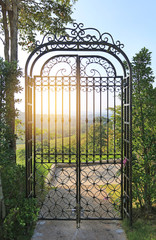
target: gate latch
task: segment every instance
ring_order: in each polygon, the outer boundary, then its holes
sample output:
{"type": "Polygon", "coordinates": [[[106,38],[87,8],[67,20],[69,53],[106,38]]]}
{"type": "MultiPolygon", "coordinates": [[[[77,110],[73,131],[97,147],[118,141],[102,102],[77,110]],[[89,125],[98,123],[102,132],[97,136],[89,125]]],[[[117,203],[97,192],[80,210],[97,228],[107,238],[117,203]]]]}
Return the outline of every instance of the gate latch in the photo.
{"type": "MultiPolygon", "coordinates": [[[[72,216],[75,216],[76,214],[77,211],[79,215],[79,210],[80,208],[73,207],[75,208],[71,209],[71,212],[72,216]]],[[[80,215],[82,218],[84,215],[84,210],[81,206],[80,215]]]]}

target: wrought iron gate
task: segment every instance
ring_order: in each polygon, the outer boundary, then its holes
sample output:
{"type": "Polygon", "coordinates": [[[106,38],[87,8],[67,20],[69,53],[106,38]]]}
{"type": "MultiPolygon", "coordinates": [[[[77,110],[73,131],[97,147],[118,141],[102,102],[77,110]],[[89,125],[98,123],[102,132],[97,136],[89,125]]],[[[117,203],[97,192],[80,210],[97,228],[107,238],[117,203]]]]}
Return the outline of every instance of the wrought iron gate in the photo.
{"type": "Polygon", "coordinates": [[[99,219],[122,219],[125,215],[131,220],[131,206],[132,202],[131,197],[131,70],[129,61],[125,54],[121,49],[123,46],[118,40],[115,45],[113,38],[107,33],[101,35],[96,29],[84,29],[82,24],[74,24],[74,29],[67,29],[67,33],[59,38],[55,36],[52,38],[48,37],[48,42],[39,44],[28,59],[26,66],[26,155],[27,177],[27,197],[33,196],[37,198],[41,208],[39,216],[40,219],[75,220],[79,226],[80,220],[99,219]],[[50,53],[50,57],[42,64],[38,61],[45,55],[50,53]],[[122,61],[126,59],[129,70],[127,73],[122,61]],[[111,55],[120,66],[116,67],[112,59],[107,57],[111,55]],[[97,34],[87,34],[88,30],[97,34]],[[38,73],[39,64],[41,69],[39,76],[38,73]]]}

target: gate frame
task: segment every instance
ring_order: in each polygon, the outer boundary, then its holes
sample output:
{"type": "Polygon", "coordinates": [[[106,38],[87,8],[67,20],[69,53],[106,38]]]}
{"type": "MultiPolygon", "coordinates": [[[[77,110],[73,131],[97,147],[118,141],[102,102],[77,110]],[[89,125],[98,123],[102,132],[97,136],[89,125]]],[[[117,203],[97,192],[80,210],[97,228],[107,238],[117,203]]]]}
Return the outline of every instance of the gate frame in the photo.
{"type": "Polygon", "coordinates": [[[129,131],[124,131],[123,146],[124,144],[124,157],[126,160],[126,164],[123,170],[123,193],[122,197],[123,205],[123,217],[127,217],[129,220],[131,226],[132,224],[132,71],[130,62],[127,56],[122,49],[125,46],[119,41],[115,42],[113,38],[110,34],[106,32],[102,34],[95,28],[82,28],[85,26],[81,23],[73,23],[73,28],[68,28],[62,29],[63,34],[59,37],[55,34],[47,33],[43,38],[42,42],[37,41],[35,48],[29,56],[26,63],[25,68],[25,146],[26,152],[25,156],[26,162],[26,197],[34,197],[33,175],[32,156],[32,142],[33,144],[32,135],[32,126],[33,122],[32,115],[32,106],[33,76],[33,70],[38,60],[44,55],[50,52],[68,52],[68,54],[71,52],[91,52],[97,52],[106,53],[110,55],[116,59],[121,66],[123,71],[123,88],[124,100],[122,100],[124,111],[124,119],[120,120],[124,122],[124,130],[128,124],[129,126],[129,131]],[[124,61],[126,62],[127,66],[122,62],[124,61]],[[89,34],[89,32],[93,33],[95,34],[89,34]]]}

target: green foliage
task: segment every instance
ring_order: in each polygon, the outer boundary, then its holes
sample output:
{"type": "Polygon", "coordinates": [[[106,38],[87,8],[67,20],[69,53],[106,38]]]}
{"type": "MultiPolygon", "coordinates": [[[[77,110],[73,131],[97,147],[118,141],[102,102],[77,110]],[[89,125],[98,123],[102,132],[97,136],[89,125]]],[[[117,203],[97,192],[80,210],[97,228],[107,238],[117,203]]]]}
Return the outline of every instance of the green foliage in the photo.
{"type": "Polygon", "coordinates": [[[18,77],[21,76],[21,72],[18,68],[16,63],[14,62],[8,63],[10,62],[4,61],[1,57],[0,59],[0,152],[1,158],[7,160],[11,159],[13,154],[14,154],[11,147],[12,140],[16,138],[17,137],[13,134],[11,126],[12,122],[15,117],[17,113],[16,112],[12,106],[19,100],[14,100],[14,102],[12,102],[12,96],[16,93],[20,92],[21,90],[18,77]]]}
{"type": "MultiPolygon", "coordinates": [[[[107,158],[107,151],[108,153],[108,158],[115,158],[113,154],[120,155],[121,149],[121,107],[116,105],[115,113],[115,117],[112,113],[108,121],[103,115],[102,117],[96,116],[94,125],[92,118],[88,123],[88,134],[87,134],[85,119],[82,123],[81,128],[81,153],[84,155],[81,161],[100,161],[100,152],[103,160],[107,158]],[[95,152],[96,156],[93,156],[95,152]],[[86,156],[88,152],[88,156],[86,156]],[[115,125],[114,123],[115,120],[115,125]],[[115,135],[114,133],[115,130],[115,135]]],[[[47,129],[43,129],[43,141],[41,145],[41,131],[37,126],[36,147],[36,153],[41,153],[42,152],[47,155],[44,156],[44,161],[48,160],[48,153],[50,146],[50,153],[55,155],[55,132],[53,129],[50,138],[50,143],[48,143],[48,133],[47,129]]],[[[64,158],[64,162],[69,162],[69,156],[68,158],[69,150],[69,128],[67,120],[64,125],[64,128],[66,131],[63,138],[63,151],[65,154],[64,158]]],[[[60,155],[57,156],[57,162],[62,161],[62,130],[60,125],[58,125],[57,140],[57,151],[60,155]],[[58,133],[60,130],[60,134],[58,133]]],[[[73,125],[73,130],[70,136],[70,148],[71,146],[70,153],[72,154],[76,154],[76,133],[75,135],[76,130],[73,125]]],[[[76,162],[76,157],[72,156],[71,162],[76,162]]],[[[112,112],[112,107],[111,111],[112,112]]]]}
{"type": "Polygon", "coordinates": [[[16,118],[15,121],[15,133],[18,140],[21,140],[22,143],[24,140],[25,133],[24,128],[24,123],[22,122],[23,121],[18,118],[16,118]]]}
{"type": "Polygon", "coordinates": [[[71,17],[72,11],[72,7],[76,0],[53,0],[51,1],[47,0],[33,1],[29,1],[25,0],[20,3],[19,12],[19,22],[20,24],[18,25],[20,42],[19,42],[21,46],[30,51],[32,51],[35,45],[36,38],[38,33],[42,35],[44,35],[49,32],[53,34],[54,34],[64,27],[64,24],[70,23],[73,21],[71,17]]]}
{"type": "Polygon", "coordinates": [[[36,40],[38,34],[43,35],[47,34],[49,32],[53,34],[59,33],[62,28],[69,23],[73,22],[72,15],[72,8],[74,4],[77,0],[36,0],[32,1],[28,0],[20,1],[15,1],[11,0],[9,1],[0,1],[0,29],[2,33],[2,37],[4,35],[4,41],[1,37],[1,39],[4,43],[6,61],[7,59],[9,62],[9,56],[11,51],[11,59],[17,60],[17,55],[15,59],[14,53],[16,54],[17,46],[18,43],[25,49],[31,51],[34,49],[36,40]],[[16,42],[19,37],[19,42],[16,42]],[[12,44],[9,44],[10,39],[12,44]],[[17,38],[17,32],[19,36],[17,38]],[[12,51],[14,54],[12,56],[12,51]]]}
{"type": "Polygon", "coordinates": [[[2,177],[3,191],[5,199],[5,203],[8,210],[13,207],[16,206],[17,202],[17,199],[19,200],[24,198],[25,197],[25,193],[23,188],[25,185],[25,168],[19,165],[13,164],[9,163],[11,164],[5,164],[2,166],[1,175],[2,177]],[[18,195],[18,198],[17,197],[18,195]]]}
{"type": "MultiPolygon", "coordinates": [[[[16,152],[16,163],[20,165],[25,166],[25,149],[23,148],[19,148],[21,149],[17,149],[16,152]]],[[[22,145],[24,148],[23,144],[22,145]]]]}
{"type": "Polygon", "coordinates": [[[89,152],[92,152],[94,147],[94,152],[100,154],[100,152],[103,153],[106,151],[107,145],[107,119],[104,117],[101,118],[101,122],[100,119],[100,117],[97,117],[95,120],[95,124],[93,124],[89,127],[88,136],[88,144],[89,152]]]}
{"type": "Polygon", "coordinates": [[[120,154],[121,150],[121,138],[122,140],[121,131],[121,107],[122,106],[118,105],[114,108],[109,108],[113,114],[111,115],[110,120],[110,130],[109,128],[110,134],[110,139],[111,151],[114,147],[114,142],[115,144],[115,152],[120,154]],[[114,136],[115,134],[115,138],[114,140],[114,136]]]}
{"type": "MultiPolygon", "coordinates": [[[[15,117],[17,113],[14,108],[14,104],[19,100],[14,100],[14,94],[19,92],[21,89],[18,77],[21,77],[21,72],[18,68],[15,62],[10,63],[0,58],[0,161],[0,167],[5,206],[6,206],[6,217],[1,227],[0,236],[1,239],[18,239],[19,234],[20,230],[22,235],[27,229],[27,225],[29,221],[35,221],[34,213],[37,209],[35,205],[35,202],[31,204],[25,198],[25,168],[20,166],[13,163],[12,159],[14,159],[14,152],[12,147],[12,143],[16,137],[12,128],[14,121],[15,117]],[[32,212],[29,210],[32,209],[32,212]]],[[[21,135],[21,130],[16,131],[21,135]]],[[[18,121],[18,126],[20,123],[18,121]]]]}
{"type": "MultiPolygon", "coordinates": [[[[25,167],[11,163],[9,164],[5,164],[1,165],[1,172],[3,188],[4,197],[7,214],[2,226],[2,229],[0,237],[5,240],[26,239],[25,236],[30,234],[37,219],[38,212],[37,203],[35,199],[26,199],[25,196],[25,174],[26,170],[25,167]]],[[[28,239],[28,236],[27,237],[28,240],[30,237],[30,235],[28,239]]]]}
{"type": "Polygon", "coordinates": [[[156,198],[156,177],[155,173],[156,169],[156,150],[155,146],[156,140],[156,103],[156,88],[153,88],[154,76],[151,67],[151,52],[147,49],[143,47],[140,52],[133,57],[132,65],[133,77],[133,195],[135,203],[140,207],[144,207],[148,210],[151,210],[152,205],[156,198]]]}
{"type": "Polygon", "coordinates": [[[25,235],[25,238],[29,236],[30,239],[31,235],[31,230],[28,234],[27,228],[28,230],[28,226],[33,225],[37,220],[37,213],[38,211],[35,199],[23,199],[18,206],[15,207],[10,209],[9,213],[5,219],[4,221],[3,228],[3,239],[8,239],[10,240],[19,239],[23,240],[25,235]]]}

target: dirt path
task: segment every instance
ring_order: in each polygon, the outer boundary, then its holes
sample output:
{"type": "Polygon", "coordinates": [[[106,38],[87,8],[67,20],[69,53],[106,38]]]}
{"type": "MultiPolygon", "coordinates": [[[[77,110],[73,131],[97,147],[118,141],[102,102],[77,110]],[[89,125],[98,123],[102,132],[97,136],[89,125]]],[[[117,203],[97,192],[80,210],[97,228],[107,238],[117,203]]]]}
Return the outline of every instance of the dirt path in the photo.
{"type": "Polygon", "coordinates": [[[77,229],[74,221],[64,221],[60,220],[62,221],[38,221],[32,240],[125,240],[127,239],[125,234],[118,221],[101,221],[97,220],[87,221],[82,221],[81,226],[81,228],[77,229]]]}

